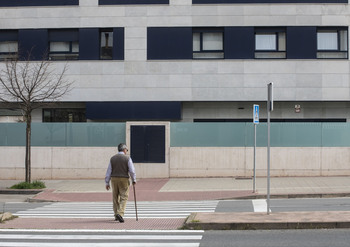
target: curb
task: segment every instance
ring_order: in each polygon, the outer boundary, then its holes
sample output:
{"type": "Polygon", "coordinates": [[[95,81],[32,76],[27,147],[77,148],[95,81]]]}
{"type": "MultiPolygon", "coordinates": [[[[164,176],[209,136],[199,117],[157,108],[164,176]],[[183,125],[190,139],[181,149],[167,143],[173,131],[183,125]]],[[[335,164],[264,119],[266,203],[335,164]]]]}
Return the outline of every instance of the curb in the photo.
{"type": "Polygon", "coordinates": [[[350,211],[328,211],[326,212],[293,212],[271,213],[270,215],[266,215],[266,213],[192,213],[185,222],[183,229],[200,230],[265,230],[288,229],[325,229],[346,228],[350,228],[350,211]]]}
{"type": "Polygon", "coordinates": [[[0,194],[9,194],[20,195],[18,194],[26,195],[30,195],[37,194],[45,190],[41,189],[0,189],[0,194]]]}
{"type": "Polygon", "coordinates": [[[44,202],[50,203],[65,202],[67,201],[59,200],[54,200],[38,199],[32,198],[28,198],[27,197],[26,202],[33,203],[46,203],[44,202]]]}
{"type": "MultiPolygon", "coordinates": [[[[318,193],[298,194],[276,194],[270,195],[270,198],[273,199],[286,199],[305,198],[327,198],[346,197],[350,197],[350,193],[348,192],[344,192],[339,193],[318,193]]],[[[223,200],[242,199],[266,199],[268,195],[264,194],[258,195],[260,194],[256,195],[253,195],[240,197],[230,198],[224,198],[220,200],[223,200]]]]}
{"type": "MultiPolygon", "coordinates": [[[[34,197],[27,198],[26,202],[63,202],[67,201],[60,197],[61,192],[56,192],[55,190],[46,188],[47,189],[0,189],[0,194],[15,195],[34,195],[34,197]],[[46,191],[47,192],[54,192],[55,196],[56,197],[48,199],[42,198],[38,198],[40,199],[34,198],[38,195],[46,191]]],[[[327,198],[346,197],[350,197],[350,192],[337,192],[333,193],[308,193],[304,194],[300,193],[290,194],[274,194],[270,195],[270,199],[284,199],[307,198],[327,198]]],[[[245,200],[264,199],[268,198],[266,194],[257,194],[253,195],[242,196],[232,197],[223,197],[214,200],[245,200]]],[[[79,192],[79,194],[91,193],[87,191],[85,192],[79,192]]]]}
{"type": "Polygon", "coordinates": [[[197,230],[273,230],[308,229],[327,229],[346,228],[350,228],[350,222],[312,222],[314,223],[306,222],[291,223],[285,222],[279,223],[227,223],[223,224],[219,223],[185,223],[184,229],[197,230]]]}

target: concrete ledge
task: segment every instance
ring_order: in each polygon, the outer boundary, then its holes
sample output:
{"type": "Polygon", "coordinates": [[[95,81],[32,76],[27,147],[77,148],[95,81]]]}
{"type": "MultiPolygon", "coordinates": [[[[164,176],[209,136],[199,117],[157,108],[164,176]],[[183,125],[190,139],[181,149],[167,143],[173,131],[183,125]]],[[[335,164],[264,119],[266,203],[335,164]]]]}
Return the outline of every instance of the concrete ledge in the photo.
{"type": "Polygon", "coordinates": [[[11,213],[7,212],[3,213],[1,213],[0,216],[0,223],[4,222],[5,221],[13,219],[14,217],[11,213]]]}
{"type": "Polygon", "coordinates": [[[350,211],[326,211],[324,212],[292,212],[270,213],[268,216],[267,213],[253,213],[249,212],[245,213],[192,213],[183,226],[187,229],[216,230],[261,230],[284,229],[310,229],[333,228],[350,228],[350,211]]]}

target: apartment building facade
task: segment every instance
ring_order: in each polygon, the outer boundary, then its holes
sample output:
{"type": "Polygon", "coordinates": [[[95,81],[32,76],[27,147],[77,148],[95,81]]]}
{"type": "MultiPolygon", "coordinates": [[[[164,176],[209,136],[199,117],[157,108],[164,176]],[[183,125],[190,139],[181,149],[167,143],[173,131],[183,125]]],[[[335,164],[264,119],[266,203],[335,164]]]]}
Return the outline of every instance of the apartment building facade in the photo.
{"type": "MultiPolygon", "coordinates": [[[[1,0],[0,5],[0,66],[4,66],[6,60],[14,56],[22,60],[30,50],[33,62],[44,58],[53,62],[54,69],[60,70],[68,64],[67,79],[74,82],[73,89],[58,102],[50,104],[33,112],[33,122],[103,122],[126,123],[125,140],[131,148],[140,177],[199,176],[224,176],[233,171],[242,176],[250,174],[251,147],[214,147],[223,168],[214,167],[208,155],[212,147],[170,147],[170,122],[253,122],[253,104],[260,104],[260,121],[266,120],[267,84],[273,82],[274,110],[271,115],[272,122],[350,122],[350,81],[349,38],[350,9],[348,0],[49,0],[1,0]],[[146,146],[133,146],[133,133],[161,144],[156,162],[137,156],[146,146]],[[162,133],[156,139],[156,133],[162,133]]],[[[37,169],[37,178],[48,178],[103,177],[105,167],[100,161],[115,152],[115,147],[103,148],[89,148],[43,147],[34,149],[34,165],[37,169]],[[84,162],[74,162],[76,157],[84,157],[84,162]],[[87,162],[90,170],[82,174],[87,162]],[[46,168],[49,160],[54,163],[46,168]]],[[[289,148],[276,148],[276,159],[279,163],[274,175],[310,175],[345,174],[349,157],[349,149],[289,148]],[[297,170],[288,171],[294,164],[298,164],[297,170]],[[310,156],[315,162],[310,166],[310,156]],[[334,157],[340,157],[335,165],[334,157]],[[329,161],[326,166],[321,160],[329,161]]],[[[18,109],[11,109],[0,103],[0,121],[11,122],[19,121],[21,113],[18,109]]],[[[13,161],[9,158],[1,167],[6,171],[13,170],[13,179],[23,176],[22,160],[13,161]]],[[[10,147],[5,144],[0,151],[15,159],[24,147],[10,147]]],[[[259,164],[260,174],[264,174],[264,152],[261,148],[259,164]]]]}
{"type": "Polygon", "coordinates": [[[4,60],[14,54],[21,56],[32,49],[32,60],[41,60],[44,53],[59,68],[68,63],[67,77],[74,82],[72,92],[64,97],[60,103],[34,111],[33,122],[90,121],[111,121],[115,122],[164,120],[189,122],[198,121],[252,121],[252,104],[261,104],[261,117],[264,118],[267,82],[274,82],[275,110],[271,119],[278,121],[348,121],[350,117],[350,71],[348,51],[348,29],[350,8],[347,0],[179,0],[57,0],[53,1],[31,0],[10,0],[0,2],[0,59],[4,60]]]}

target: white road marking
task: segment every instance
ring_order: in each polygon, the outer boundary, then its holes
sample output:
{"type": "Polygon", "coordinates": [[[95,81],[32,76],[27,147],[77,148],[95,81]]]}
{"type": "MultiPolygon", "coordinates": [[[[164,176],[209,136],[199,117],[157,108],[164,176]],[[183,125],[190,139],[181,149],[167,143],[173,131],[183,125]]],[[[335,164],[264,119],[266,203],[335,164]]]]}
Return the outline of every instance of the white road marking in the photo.
{"type": "MultiPolygon", "coordinates": [[[[267,204],[266,199],[255,199],[257,200],[252,200],[253,208],[254,208],[254,212],[267,212],[267,204]]],[[[271,209],[268,210],[271,212],[271,209]]]]}

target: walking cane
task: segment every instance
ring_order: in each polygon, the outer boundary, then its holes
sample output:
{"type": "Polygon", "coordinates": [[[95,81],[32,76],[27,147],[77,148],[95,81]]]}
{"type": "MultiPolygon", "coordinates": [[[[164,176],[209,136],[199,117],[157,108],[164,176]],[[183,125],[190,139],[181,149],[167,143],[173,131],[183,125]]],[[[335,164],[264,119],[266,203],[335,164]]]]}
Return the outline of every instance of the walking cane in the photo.
{"type": "Polygon", "coordinates": [[[133,186],[134,198],[135,205],[136,215],[136,221],[138,221],[137,205],[136,200],[136,196],[135,185],[133,182],[133,186]]]}

